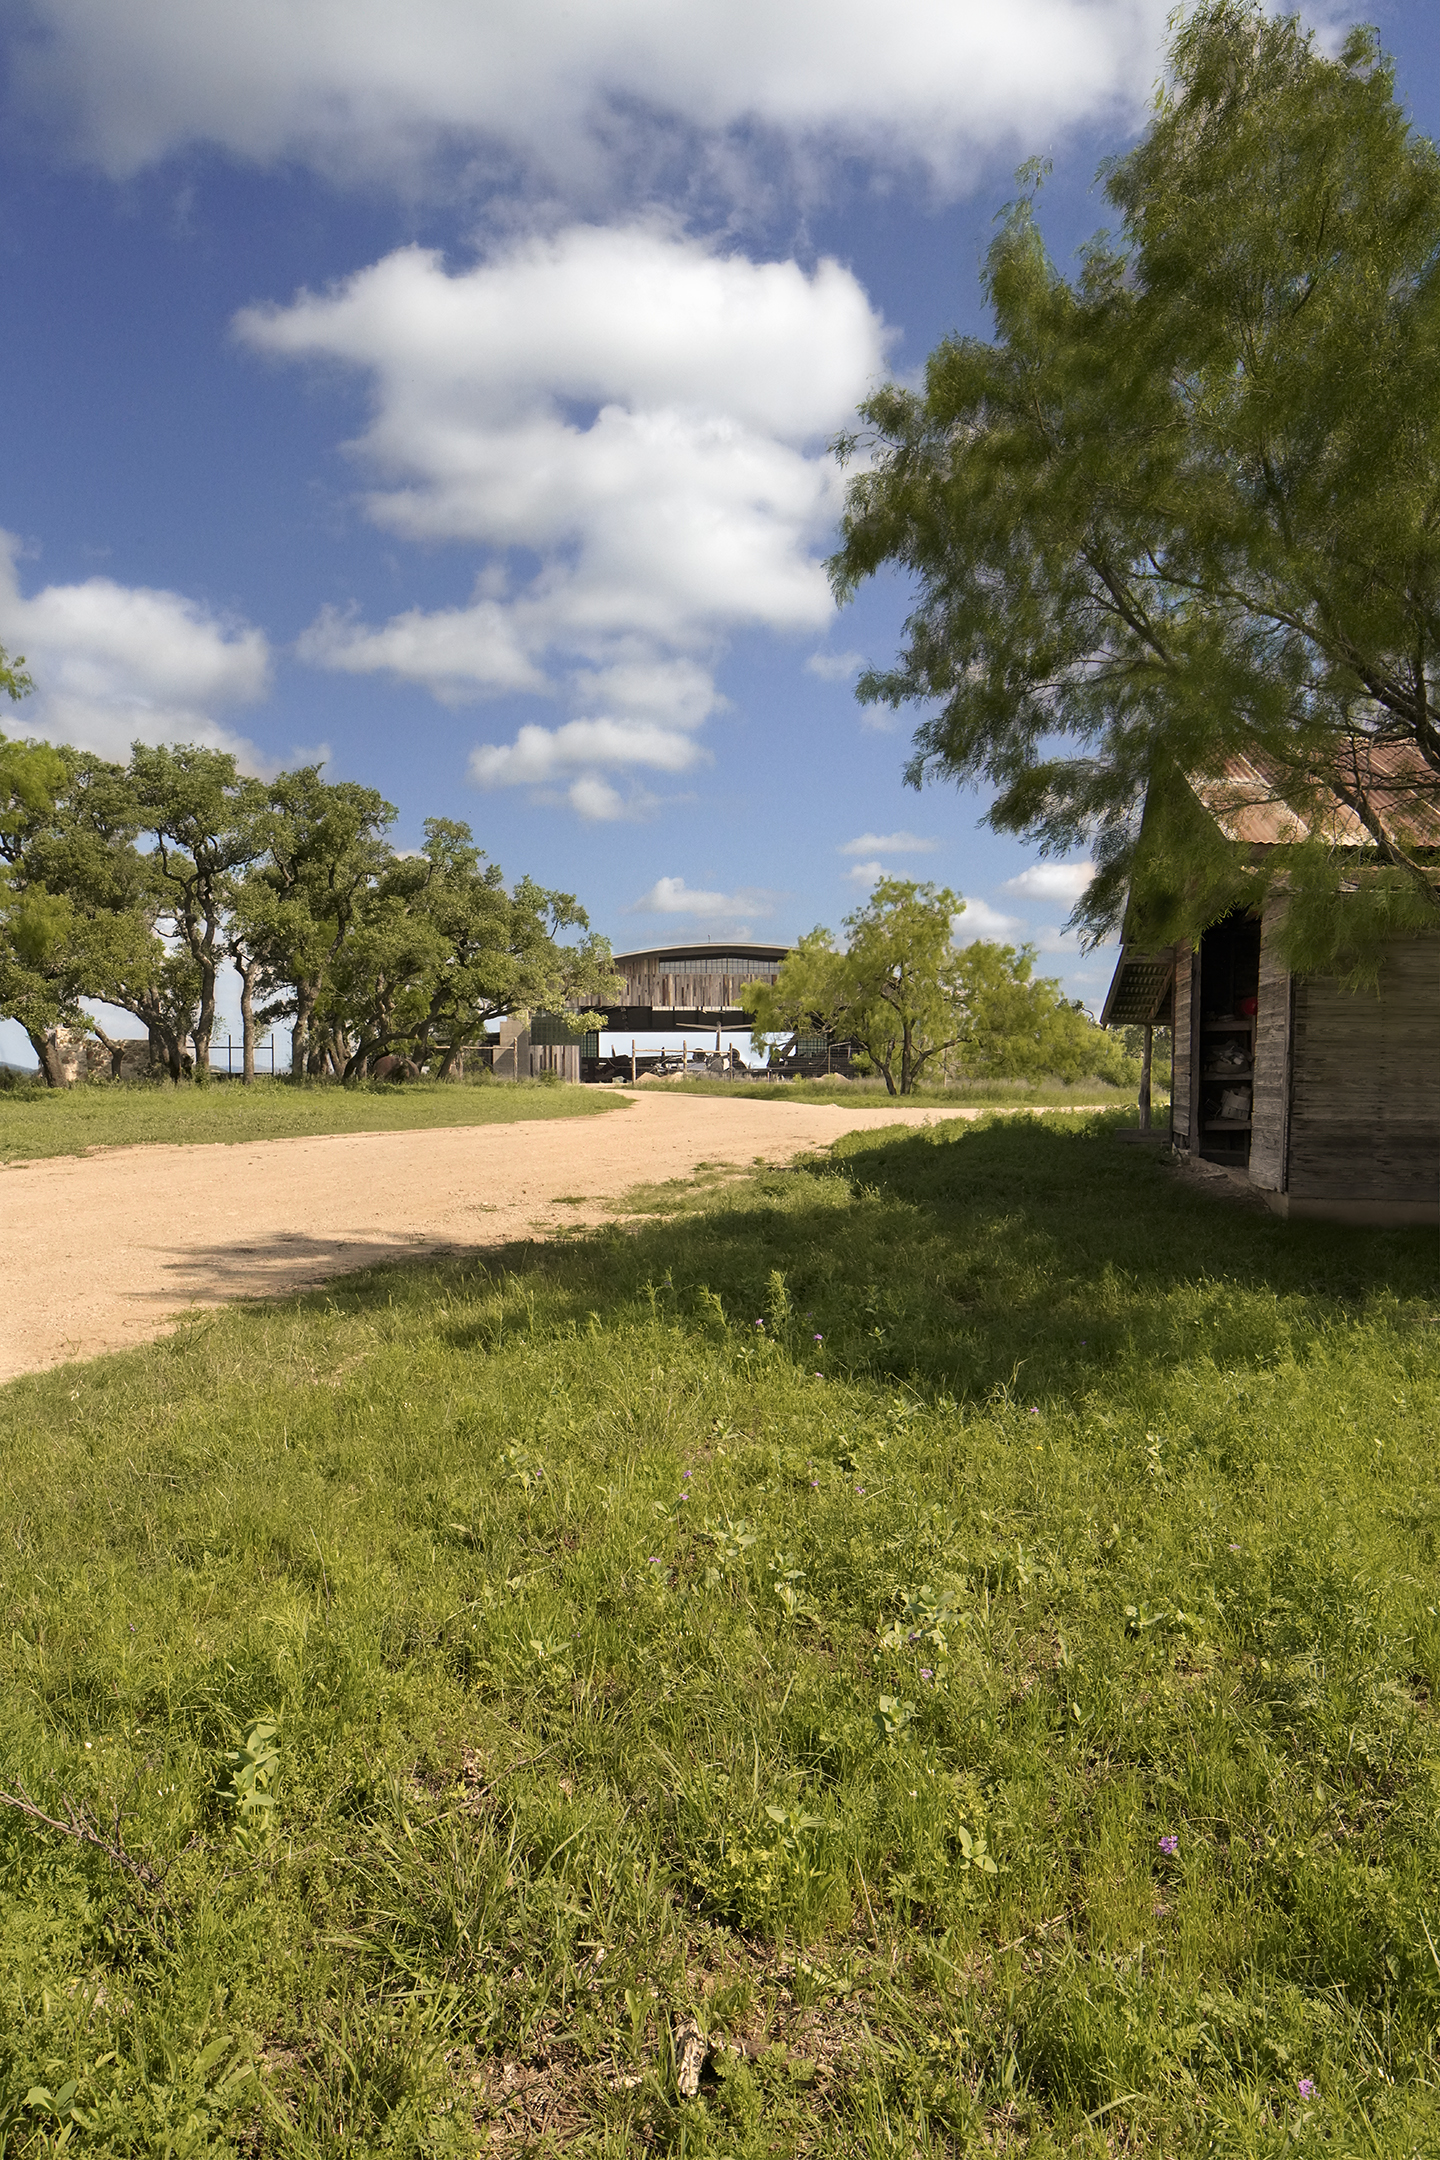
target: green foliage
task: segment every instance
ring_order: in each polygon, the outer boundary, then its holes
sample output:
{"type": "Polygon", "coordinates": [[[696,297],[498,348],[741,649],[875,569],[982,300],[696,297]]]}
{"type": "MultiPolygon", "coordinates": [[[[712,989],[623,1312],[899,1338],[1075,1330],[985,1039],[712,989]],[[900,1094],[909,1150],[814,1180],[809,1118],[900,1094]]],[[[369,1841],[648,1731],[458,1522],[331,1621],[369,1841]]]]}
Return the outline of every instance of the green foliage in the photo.
{"type": "Polygon", "coordinates": [[[193,1038],[196,1073],[207,1073],[215,1017],[217,976],[227,952],[225,933],[233,876],[255,861],[266,845],[266,790],[260,782],[239,774],[233,755],[203,746],[135,745],[123,781],[135,829],[150,834],[152,844],[147,861],[160,920],[188,960],[193,979],[193,1018],[186,1032],[193,1038]]]}
{"type": "Polygon", "coordinates": [[[573,894],[545,890],[527,877],[507,892],[498,865],[488,862],[464,823],[431,818],[420,855],[390,864],[357,911],[353,932],[336,955],[330,994],[318,1007],[332,1034],[351,1044],[346,1075],[360,1070],[382,1050],[398,1045],[420,1056],[439,1051],[445,1068],[465,1043],[477,1040],[489,1022],[505,1014],[543,1009],[581,1033],[596,1023],[579,1007],[596,1007],[621,990],[606,941],[592,935],[571,946],[557,942],[563,930],[588,930],[588,918],[573,894]]]}
{"type": "Polygon", "coordinates": [[[760,1036],[814,1027],[861,1045],[863,1067],[879,1071],[890,1094],[911,1095],[929,1064],[957,1042],[961,1025],[960,959],[953,944],[953,922],[965,904],[956,894],[929,884],[889,878],[878,881],[867,902],[845,918],[846,948],[837,952],[829,932],[820,928],[803,938],[782,963],[776,984],[747,984],[740,993],[760,1036]]]}
{"type": "Polygon", "coordinates": [[[1034,977],[1034,950],[979,941],[963,950],[957,977],[963,1002],[963,1023],[959,1041],[959,1059],[967,1074],[1031,1080],[1049,1075],[1071,1085],[1091,1076],[1114,1085],[1133,1085],[1138,1079],[1138,1066],[1126,1045],[1094,1022],[1082,1006],[1065,998],[1056,979],[1034,977]]]}
{"type": "Polygon", "coordinates": [[[269,1718],[256,1721],[239,1748],[226,1752],[224,1762],[231,1775],[223,1797],[232,1809],[240,1831],[264,1835],[274,1826],[280,1758],[277,1722],[269,1718]]]}
{"type": "Polygon", "coordinates": [[[1139,1075],[1131,1057],[1078,1006],[1063,999],[1058,981],[1033,977],[1034,951],[979,941],[963,949],[954,946],[954,926],[965,902],[947,888],[883,878],[865,904],[844,919],[848,942],[841,951],[824,927],[803,936],[781,964],[775,984],[749,983],[740,993],[761,1039],[814,1030],[860,1044],[859,1070],[880,1073],[890,1094],[910,1096],[923,1086],[944,1085],[952,1051],[956,1068],[975,1077],[1031,1081],[1051,1077],[1072,1083],[1092,1075],[1114,1084],[1132,1083],[1139,1075]]]}
{"type": "Polygon", "coordinates": [[[1143,141],[1104,173],[1122,230],[1094,239],[1073,282],[1049,262],[1034,217],[1035,172],[992,247],[986,273],[995,340],[949,338],[930,357],[923,391],[887,386],[865,408],[875,454],[852,482],[834,581],[842,597],[886,562],[907,567],[920,589],[897,666],[862,678],[862,698],[938,706],[916,731],[912,781],[931,771],[994,788],[991,822],[1055,850],[1091,845],[1101,869],[1076,913],[1093,935],[1110,932],[1138,874],[1139,806],[1148,789],[1171,801],[1237,754],[1254,758],[1307,841],[1254,863],[1203,838],[1200,821],[1158,836],[1177,933],[1192,938],[1238,898],[1252,905],[1271,878],[1294,875],[1316,897],[1291,913],[1285,936],[1295,965],[1367,972],[1385,934],[1437,926],[1440,910],[1428,856],[1392,817],[1369,760],[1374,745],[1408,753],[1411,795],[1440,810],[1440,721],[1434,663],[1440,640],[1440,541],[1432,511],[1440,475],[1440,155],[1410,127],[1371,31],[1355,29],[1332,61],[1295,17],[1274,17],[1249,0],[1209,0],[1174,24],[1168,81],[1143,141]],[[1369,833],[1368,851],[1332,846],[1329,816],[1338,798],[1369,833]]]}
{"type": "Polygon", "coordinates": [[[6,1621],[0,1657],[0,1789],[64,1823],[67,1795],[103,1840],[87,1844],[0,1804],[0,2127],[8,2160],[52,2152],[427,2156],[496,2148],[852,2157],[906,2153],[1420,2156],[1435,2149],[1440,1957],[1434,1434],[1440,1403],[1433,1236],[1288,1224],[1219,1206],[1092,1120],[1003,1120],[844,1140],[826,1161],[673,1195],[684,1210],[562,1245],[395,1269],[211,1316],[142,1351],[38,1376],[0,1390],[6,1621]],[[272,1721],[282,1742],[275,1830],[238,1834],[236,1791],[258,1783],[272,1721]],[[693,2017],[712,2053],[698,2099],[675,2099],[676,2034],[693,2017]]]}
{"type": "Polygon", "coordinates": [[[361,1078],[385,1051],[436,1061],[442,1073],[495,1016],[540,1007],[599,1006],[620,987],[605,939],[561,943],[562,933],[589,928],[574,895],[547,891],[526,877],[509,890],[462,823],[432,818],[419,856],[397,856],[385,836],[396,813],[373,789],[324,781],[316,766],[280,775],[267,787],[239,774],[231,755],[198,746],[134,746],[129,765],[0,739],[0,1012],[23,1021],[49,1083],[63,1079],[54,1030],[89,1026],[81,1000],[104,999],[134,1014],[163,1053],[171,1078],[181,1078],[193,1042],[196,1075],[208,1075],[218,970],[228,958],[240,973],[247,1057],[257,1024],[291,1020],[293,1076],[361,1078]]]}
{"type": "Polygon", "coordinates": [[[30,692],[33,687],[32,679],[25,673],[24,656],[16,656],[13,660],[4,647],[0,645],[0,687],[11,700],[17,702],[30,692]]]}

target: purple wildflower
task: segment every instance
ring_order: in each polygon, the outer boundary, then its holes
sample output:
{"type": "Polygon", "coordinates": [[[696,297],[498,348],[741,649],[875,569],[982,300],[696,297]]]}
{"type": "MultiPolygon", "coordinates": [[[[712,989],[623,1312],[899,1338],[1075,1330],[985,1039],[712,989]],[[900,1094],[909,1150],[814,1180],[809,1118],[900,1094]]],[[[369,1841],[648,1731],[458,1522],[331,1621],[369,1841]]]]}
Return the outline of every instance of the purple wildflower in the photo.
{"type": "Polygon", "coordinates": [[[1306,2076],[1298,2080],[1298,2092],[1300,2097],[1307,2100],[1313,2097],[1315,2093],[1315,2082],[1306,2076]]]}
{"type": "Polygon", "coordinates": [[[813,1340],[818,1343],[823,1343],[824,1338],[822,1334],[817,1332],[813,1336],[813,1340]]]}
{"type": "Polygon", "coordinates": [[[920,1676],[922,1680],[929,1681],[933,1680],[933,1673],[932,1669],[926,1668],[920,1668],[920,1676]]]}
{"type": "Polygon", "coordinates": [[[1178,1849],[1178,1837],[1173,1834],[1161,1835],[1158,1841],[1159,1850],[1167,1856],[1174,1856],[1178,1849]]]}

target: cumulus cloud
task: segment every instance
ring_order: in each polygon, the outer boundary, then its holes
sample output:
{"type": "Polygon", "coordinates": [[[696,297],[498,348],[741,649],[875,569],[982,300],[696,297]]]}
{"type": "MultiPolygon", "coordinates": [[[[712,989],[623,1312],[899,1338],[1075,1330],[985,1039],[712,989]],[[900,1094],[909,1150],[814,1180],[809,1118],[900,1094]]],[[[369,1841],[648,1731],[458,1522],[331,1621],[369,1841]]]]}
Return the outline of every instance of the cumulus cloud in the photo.
{"type": "Polygon", "coordinates": [[[422,683],[446,703],[473,696],[478,692],[545,691],[547,678],[520,643],[503,607],[479,598],[470,607],[427,611],[412,608],[377,629],[361,624],[353,614],[327,606],[296,642],[298,656],[313,664],[354,674],[386,671],[401,678],[422,683]]]}
{"type": "Polygon", "coordinates": [[[1030,866],[1014,878],[1005,881],[1002,890],[1021,897],[1075,903],[1082,895],[1095,876],[1094,865],[1088,861],[1069,863],[1042,862],[1030,866]]]}
{"type": "Polygon", "coordinates": [[[869,856],[881,851],[890,854],[916,854],[932,852],[940,845],[934,838],[918,836],[904,829],[884,835],[867,832],[841,845],[838,852],[847,856],[869,856]]]}
{"type": "Polygon", "coordinates": [[[866,860],[853,864],[845,873],[847,881],[864,890],[869,890],[886,874],[884,866],[879,860],[866,860]]]}
{"type": "Polygon", "coordinates": [[[470,753],[469,776],[481,788],[543,784],[559,775],[602,768],[644,767],[674,774],[684,772],[709,754],[689,735],[648,722],[608,718],[577,719],[553,729],[531,724],[520,728],[513,743],[482,745],[470,753]]]}
{"type": "Polygon", "coordinates": [[[809,656],[805,664],[808,671],[825,681],[834,682],[845,682],[864,665],[864,656],[857,652],[832,653],[817,651],[809,656]]]}
{"type": "Polygon", "coordinates": [[[533,783],[562,766],[597,778],[618,762],[678,773],[701,755],[687,741],[721,702],[712,673],[727,635],[740,628],[814,632],[833,611],[818,551],[832,530],[842,483],[824,444],[883,368],[887,333],[855,277],[837,264],[756,263],[650,223],[611,228],[583,226],[513,243],[466,269],[450,270],[434,252],[405,247],[329,291],[241,313],[236,334],[254,349],[285,360],[336,362],[369,378],[373,417],[351,452],[378,484],[363,499],[374,522],[411,540],[467,545],[483,562],[470,603],[457,609],[409,610],[378,626],[331,609],[310,626],[298,648],[313,663],[354,672],[384,671],[424,684],[446,701],[515,691],[557,695],[581,712],[558,730],[523,728],[510,745],[483,745],[471,770],[483,785],[533,783]]]}
{"type": "Polygon", "coordinates": [[[1022,919],[997,910],[982,898],[967,896],[964,912],[955,920],[954,942],[961,946],[982,941],[1014,942],[1018,934],[1024,934],[1026,926],[1022,919]]]}
{"type": "Polygon", "coordinates": [[[767,917],[773,912],[774,895],[760,888],[742,888],[733,893],[688,888],[683,877],[660,877],[648,892],[630,906],[628,913],[714,917],[767,917]]]}
{"type": "Polygon", "coordinates": [[[23,653],[38,690],[10,721],[25,732],[122,759],[133,741],[198,743],[233,751],[251,771],[265,764],[254,747],[218,716],[227,709],[257,703],[269,692],[270,658],[265,634],[251,626],[221,618],[172,590],[125,586],[103,576],[23,595],[17,572],[20,545],[14,536],[0,531],[0,640],[12,654],[23,653]]]}
{"type": "Polygon", "coordinates": [[[466,157],[554,185],[603,191],[653,170],[658,144],[683,168],[741,175],[778,145],[805,158],[840,155],[925,171],[941,190],[964,183],[984,156],[1032,148],[1071,123],[1142,110],[1155,73],[1169,0],[891,0],[884,25],[858,0],[616,0],[581,8],[566,0],[411,0],[403,9],[381,0],[146,0],[29,0],[30,35],[14,40],[15,95],[23,111],[37,111],[79,151],[118,178],[197,143],[265,164],[301,159],[340,179],[402,175],[414,181],[466,157]]]}

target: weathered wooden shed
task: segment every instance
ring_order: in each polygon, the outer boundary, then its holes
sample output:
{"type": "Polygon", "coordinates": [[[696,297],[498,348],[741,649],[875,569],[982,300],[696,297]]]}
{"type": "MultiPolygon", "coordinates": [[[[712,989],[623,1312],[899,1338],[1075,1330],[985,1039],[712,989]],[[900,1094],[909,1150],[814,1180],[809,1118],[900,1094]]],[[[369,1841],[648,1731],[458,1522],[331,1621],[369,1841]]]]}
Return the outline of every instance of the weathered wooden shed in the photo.
{"type": "MultiPolygon", "coordinates": [[[[1277,936],[1286,903],[1282,878],[1259,912],[1236,910],[1205,932],[1200,942],[1153,950],[1127,936],[1102,1013],[1104,1023],[1172,1026],[1171,1139],[1177,1151],[1224,1166],[1247,1180],[1279,1215],[1379,1224],[1440,1223],[1440,937],[1397,938],[1386,948],[1377,989],[1349,990],[1333,977],[1292,975],[1281,956],[1277,936]]],[[[1194,796],[1224,834],[1253,857],[1303,840],[1306,833],[1257,763],[1236,758],[1215,778],[1191,779],[1194,796]]],[[[1381,807],[1387,825],[1414,848],[1440,850],[1440,816],[1432,791],[1416,791],[1413,754],[1372,750],[1369,799],[1381,807]]],[[[1327,816],[1326,840],[1341,847],[1370,848],[1373,837],[1338,800],[1327,816]]]]}

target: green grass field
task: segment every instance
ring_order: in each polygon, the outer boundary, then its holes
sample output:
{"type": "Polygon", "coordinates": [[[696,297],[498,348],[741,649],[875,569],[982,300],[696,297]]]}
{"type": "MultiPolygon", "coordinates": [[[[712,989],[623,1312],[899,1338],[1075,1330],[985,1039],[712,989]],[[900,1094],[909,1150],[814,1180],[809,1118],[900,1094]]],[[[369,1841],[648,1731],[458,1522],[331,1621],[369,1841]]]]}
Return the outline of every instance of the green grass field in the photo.
{"type": "Polygon", "coordinates": [[[52,1819],[0,1805],[0,2138],[5,2156],[67,2154],[1097,2155],[1432,2156],[1440,2149],[1440,1627],[1436,1237],[1286,1224],[1210,1200],[1092,1117],[854,1135],[824,1163],[663,1193],[635,1223],[501,1259],[386,1270],[276,1305],[213,1316],[151,1349],[14,1383],[0,1393],[4,1544],[0,1790],[52,1819]],[[708,2054],[698,2097],[678,2099],[674,2065],[693,2018],[708,2054]]]}
{"type": "Polygon", "coordinates": [[[401,1085],[315,1085],[299,1088],[266,1079],[246,1088],[228,1080],[209,1085],[95,1084],[51,1091],[38,1084],[0,1087],[0,1162],[84,1154],[89,1148],[154,1144],[232,1143],[336,1132],[411,1130],[597,1113],[617,1105],[604,1091],[545,1082],[414,1082],[401,1085]]]}
{"type": "MultiPolygon", "coordinates": [[[[923,1090],[903,1099],[907,1105],[922,1107],[1004,1106],[1019,1107],[1111,1106],[1130,1110],[1135,1121],[1136,1090],[1093,1079],[1076,1085],[1047,1079],[1039,1082],[975,1079],[944,1089],[923,1090]]],[[[775,1082],[765,1080],[731,1081],[716,1078],[654,1082],[682,1094],[723,1096],[747,1100],[794,1101],[880,1108],[899,1099],[889,1096],[882,1081],[848,1082],[822,1079],[775,1082]]],[[[1157,1083],[1153,1091],[1156,1106],[1168,1105],[1168,1091],[1157,1083]]]]}

